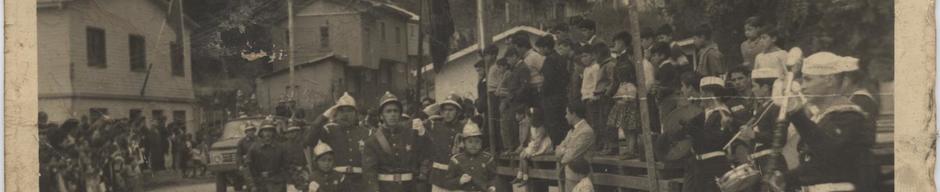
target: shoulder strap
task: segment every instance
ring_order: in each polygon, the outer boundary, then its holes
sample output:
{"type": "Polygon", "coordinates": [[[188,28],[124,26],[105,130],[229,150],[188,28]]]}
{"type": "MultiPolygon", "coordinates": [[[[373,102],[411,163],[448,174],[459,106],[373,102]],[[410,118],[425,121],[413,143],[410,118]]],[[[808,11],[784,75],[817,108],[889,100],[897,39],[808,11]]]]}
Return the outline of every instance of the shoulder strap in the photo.
{"type": "Polygon", "coordinates": [[[391,149],[390,145],[386,137],[382,131],[381,130],[377,130],[375,133],[378,143],[383,151],[387,153],[392,154],[393,153],[391,149]]]}

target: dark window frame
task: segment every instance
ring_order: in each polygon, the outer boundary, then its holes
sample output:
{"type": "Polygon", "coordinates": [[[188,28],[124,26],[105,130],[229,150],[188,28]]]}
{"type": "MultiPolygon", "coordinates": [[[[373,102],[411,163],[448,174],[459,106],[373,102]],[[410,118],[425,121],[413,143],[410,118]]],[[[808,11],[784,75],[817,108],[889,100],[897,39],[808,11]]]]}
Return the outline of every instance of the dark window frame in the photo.
{"type": "Polygon", "coordinates": [[[147,69],[146,39],[143,35],[129,34],[128,37],[128,44],[129,66],[131,71],[138,72],[145,72],[147,69]]]}
{"type": "Polygon", "coordinates": [[[186,73],[185,66],[185,62],[183,52],[183,47],[179,44],[171,41],[170,46],[170,52],[171,72],[172,76],[184,77],[186,73]]]}
{"type": "Polygon", "coordinates": [[[321,48],[329,48],[330,46],[330,39],[329,26],[321,26],[319,30],[320,30],[320,44],[321,48]]]}
{"type": "Polygon", "coordinates": [[[107,68],[107,38],[105,30],[102,28],[93,27],[89,26],[90,27],[86,27],[86,58],[87,66],[92,67],[103,68],[107,68]]]}

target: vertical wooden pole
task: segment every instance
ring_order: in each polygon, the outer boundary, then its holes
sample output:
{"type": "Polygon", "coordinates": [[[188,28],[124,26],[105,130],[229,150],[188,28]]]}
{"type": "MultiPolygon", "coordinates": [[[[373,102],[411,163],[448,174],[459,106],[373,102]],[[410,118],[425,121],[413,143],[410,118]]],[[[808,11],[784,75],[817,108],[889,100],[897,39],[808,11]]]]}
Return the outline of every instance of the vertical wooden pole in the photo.
{"type": "Polygon", "coordinates": [[[647,96],[649,91],[647,85],[647,80],[644,67],[643,51],[641,46],[640,29],[637,0],[629,0],[628,7],[628,21],[627,26],[629,26],[632,39],[633,58],[635,65],[638,83],[637,84],[637,89],[640,107],[642,134],[644,145],[644,154],[647,166],[649,191],[659,191],[658,175],[653,150],[653,143],[651,129],[651,115],[649,111],[649,105],[647,96]]]}
{"type": "Polygon", "coordinates": [[[294,82],[294,40],[295,40],[293,12],[293,0],[287,0],[288,18],[288,45],[289,43],[288,52],[289,78],[289,82],[288,87],[289,87],[287,95],[292,97],[294,82]]]}
{"type": "Polygon", "coordinates": [[[422,70],[425,65],[424,60],[424,37],[425,39],[424,30],[424,21],[427,20],[427,16],[425,14],[425,0],[420,0],[419,5],[419,18],[417,30],[418,36],[418,54],[417,52],[418,57],[417,60],[418,64],[416,68],[416,86],[414,95],[420,104],[422,98],[421,89],[423,85],[422,78],[422,70]]]}

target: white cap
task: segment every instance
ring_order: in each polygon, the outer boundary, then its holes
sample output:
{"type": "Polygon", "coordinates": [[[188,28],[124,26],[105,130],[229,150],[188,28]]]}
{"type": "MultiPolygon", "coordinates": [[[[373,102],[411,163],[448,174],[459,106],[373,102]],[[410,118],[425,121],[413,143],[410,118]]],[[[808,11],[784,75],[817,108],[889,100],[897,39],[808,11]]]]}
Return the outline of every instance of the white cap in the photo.
{"type": "Polygon", "coordinates": [[[707,77],[703,77],[700,82],[700,87],[702,87],[710,85],[716,85],[722,87],[724,87],[725,82],[721,78],[713,76],[705,76],[707,77]]]}
{"type": "Polygon", "coordinates": [[[328,109],[324,112],[323,116],[330,118],[331,118],[335,115],[336,111],[339,107],[347,106],[355,108],[356,106],[356,102],[354,98],[347,93],[349,92],[344,92],[343,96],[342,96],[337,100],[335,105],[328,109]]]}
{"type": "Polygon", "coordinates": [[[323,141],[319,141],[313,150],[314,152],[314,156],[315,158],[320,156],[328,152],[332,152],[332,148],[327,144],[322,142],[323,141]]]}
{"type": "Polygon", "coordinates": [[[751,71],[751,78],[754,79],[776,79],[781,77],[781,75],[780,71],[774,68],[757,68],[751,71]]]}
{"type": "Polygon", "coordinates": [[[482,135],[482,132],[478,125],[477,125],[471,121],[467,121],[463,129],[461,136],[464,137],[478,136],[482,135]]]}
{"type": "Polygon", "coordinates": [[[859,69],[859,64],[858,66],[859,59],[852,57],[850,57],[846,56],[841,59],[839,63],[842,67],[843,72],[846,72],[855,71],[859,69]]]}
{"type": "Polygon", "coordinates": [[[819,52],[808,57],[803,61],[804,63],[802,70],[802,74],[813,75],[830,75],[849,71],[858,70],[858,59],[850,57],[844,57],[828,52],[819,52]]]}

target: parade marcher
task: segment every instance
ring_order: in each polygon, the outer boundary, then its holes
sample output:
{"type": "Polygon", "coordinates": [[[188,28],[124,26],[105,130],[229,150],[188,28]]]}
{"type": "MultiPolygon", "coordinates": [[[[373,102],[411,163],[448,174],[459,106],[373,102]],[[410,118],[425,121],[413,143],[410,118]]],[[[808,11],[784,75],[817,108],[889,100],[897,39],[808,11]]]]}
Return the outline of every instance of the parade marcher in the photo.
{"type": "MultiPolygon", "coordinates": [[[[755,100],[751,90],[752,88],[751,71],[745,66],[739,66],[732,69],[726,74],[725,79],[728,81],[727,85],[733,92],[732,97],[727,99],[726,106],[730,109],[733,116],[731,126],[734,127],[739,127],[746,124],[753,116],[754,106],[753,101],[755,100]]],[[[748,154],[750,153],[752,144],[741,140],[735,140],[729,147],[732,162],[736,165],[742,164],[748,162],[748,154]]]]}
{"type": "Polygon", "coordinates": [[[307,167],[307,160],[305,156],[305,150],[306,144],[305,137],[302,137],[303,133],[300,123],[292,120],[289,123],[288,128],[285,130],[282,145],[286,154],[288,167],[287,174],[287,183],[293,185],[296,190],[302,192],[306,192],[308,189],[309,179],[309,175],[307,167]]]}
{"type": "Polygon", "coordinates": [[[693,69],[702,75],[707,76],[719,76],[724,74],[729,68],[723,60],[723,57],[717,43],[712,40],[712,29],[707,24],[703,24],[696,29],[693,35],[694,43],[697,50],[698,50],[693,59],[693,69]]]}
{"type": "Polygon", "coordinates": [[[880,115],[879,105],[878,101],[866,86],[868,80],[866,77],[866,73],[859,69],[858,59],[851,57],[843,57],[841,64],[846,66],[845,67],[843,86],[845,90],[850,96],[850,100],[861,107],[865,112],[869,114],[870,118],[874,120],[880,115]]]}
{"type": "MultiPolygon", "coordinates": [[[[362,154],[365,147],[366,141],[372,135],[373,131],[358,124],[358,114],[356,111],[357,107],[355,99],[346,92],[336,102],[336,104],[324,112],[321,116],[330,119],[330,122],[321,128],[313,128],[311,134],[313,138],[306,141],[313,142],[321,141],[335,149],[333,155],[335,162],[335,170],[345,175],[345,179],[341,184],[343,189],[348,189],[354,191],[364,191],[366,185],[367,179],[363,177],[363,158],[362,154]]],[[[316,143],[308,143],[309,147],[316,143]]]]}
{"type": "Polygon", "coordinates": [[[515,118],[517,111],[523,110],[531,98],[527,97],[528,93],[526,87],[528,87],[531,77],[530,70],[520,59],[520,53],[514,49],[508,49],[504,54],[504,58],[507,63],[508,75],[499,89],[503,90],[498,92],[500,99],[500,134],[503,152],[510,152],[518,146],[518,135],[517,122],[515,118]]]}
{"type": "Polygon", "coordinates": [[[460,97],[453,93],[443,101],[427,107],[423,110],[432,117],[428,120],[423,121],[415,121],[413,126],[426,130],[426,135],[430,142],[427,162],[422,163],[423,170],[429,170],[428,174],[432,192],[455,190],[458,186],[447,183],[445,177],[450,168],[448,164],[450,157],[457,153],[456,143],[460,132],[464,125],[463,115],[461,112],[460,97]]]}
{"type": "Polygon", "coordinates": [[[425,130],[416,130],[411,127],[411,122],[403,119],[402,114],[402,104],[392,93],[386,92],[380,99],[379,110],[381,114],[381,120],[379,128],[365,142],[365,146],[362,155],[363,176],[367,182],[366,191],[371,192],[379,191],[384,192],[392,192],[415,191],[415,181],[418,177],[420,162],[424,159],[418,154],[426,154],[429,140],[425,136],[425,130]]]}
{"type": "Polygon", "coordinates": [[[492,192],[496,191],[497,176],[496,171],[497,168],[494,160],[495,156],[482,150],[483,141],[482,138],[483,133],[475,123],[467,122],[463,127],[460,135],[461,139],[461,152],[452,155],[449,161],[449,169],[445,174],[447,184],[455,186],[455,189],[459,191],[481,191],[492,192]]]}
{"type": "Polygon", "coordinates": [[[586,162],[588,158],[592,155],[592,148],[596,139],[595,133],[588,121],[585,119],[586,115],[586,109],[582,106],[572,106],[567,109],[566,119],[569,123],[574,124],[574,128],[570,131],[560,145],[555,148],[555,155],[558,160],[559,167],[564,167],[563,172],[566,178],[559,178],[559,180],[564,180],[565,187],[564,191],[569,192],[574,188],[575,184],[580,182],[584,178],[586,174],[582,172],[577,172],[573,171],[571,165],[575,162],[586,162]]]}
{"type": "MultiPolygon", "coordinates": [[[[873,191],[875,182],[865,180],[876,173],[869,173],[874,170],[864,167],[872,154],[871,149],[875,141],[875,123],[861,107],[851,102],[848,97],[844,96],[842,72],[848,71],[846,58],[827,52],[820,52],[807,57],[804,61],[802,69],[802,94],[807,95],[806,105],[788,108],[788,119],[795,127],[801,138],[801,162],[799,167],[789,173],[798,178],[800,188],[804,191],[826,190],[833,191],[873,191]]],[[[783,122],[778,122],[778,130],[787,125],[783,122]]]]}
{"type": "Polygon", "coordinates": [[[237,156],[236,161],[240,172],[245,181],[246,188],[251,189],[254,183],[252,179],[252,175],[249,166],[250,160],[249,162],[248,153],[251,147],[258,139],[256,135],[257,131],[257,127],[250,123],[246,123],[243,128],[243,131],[245,136],[239,140],[237,145],[236,152],[237,156]]]}
{"type": "Polygon", "coordinates": [[[567,69],[570,60],[554,51],[556,42],[549,36],[542,36],[536,42],[536,49],[546,57],[541,70],[542,75],[544,78],[544,83],[540,89],[541,93],[540,97],[541,101],[539,110],[546,117],[541,119],[546,122],[539,122],[544,125],[545,130],[552,141],[558,141],[555,143],[560,143],[570,126],[564,120],[565,109],[567,106],[567,86],[569,83],[571,72],[567,69]]]}
{"type": "MultiPolygon", "coordinates": [[[[776,119],[779,113],[779,108],[770,97],[772,94],[774,85],[784,83],[779,79],[781,74],[778,68],[755,68],[751,73],[752,83],[752,107],[749,112],[751,118],[741,127],[740,140],[753,143],[753,150],[746,156],[752,165],[756,165],[762,175],[770,175],[774,172],[769,168],[775,167],[785,171],[787,167],[785,159],[781,156],[773,156],[772,153],[780,153],[780,151],[772,148],[773,137],[776,119]],[[767,165],[770,163],[769,158],[777,158],[774,166],[767,165]]],[[[773,191],[772,186],[761,184],[751,189],[761,191],[773,191]]],[[[784,135],[788,135],[789,130],[782,130],[784,135]]]]}
{"type": "Polygon", "coordinates": [[[257,191],[264,192],[282,192],[286,191],[286,180],[287,172],[290,168],[288,164],[287,153],[282,145],[277,140],[277,129],[272,122],[264,122],[259,131],[259,140],[253,143],[248,153],[249,168],[254,182],[254,187],[257,191]]]}
{"type": "Polygon", "coordinates": [[[706,76],[701,79],[699,87],[701,91],[701,96],[704,100],[700,103],[705,107],[705,112],[697,116],[690,121],[684,123],[684,131],[688,136],[692,143],[692,151],[695,155],[694,159],[685,170],[685,181],[683,187],[685,189],[696,189],[697,191],[712,192],[716,192],[720,191],[719,187],[716,182],[716,178],[718,178],[730,170],[730,164],[725,152],[722,147],[731,140],[737,128],[731,127],[732,116],[731,111],[724,103],[727,92],[724,87],[725,82],[718,77],[712,76],[706,76]]]}
{"type": "Polygon", "coordinates": [[[346,180],[346,174],[341,173],[334,170],[335,161],[334,151],[325,143],[320,142],[313,148],[313,160],[315,163],[315,168],[311,175],[311,180],[308,187],[311,191],[318,192],[336,192],[351,191],[350,189],[342,187],[349,187],[341,185],[346,180]]]}

